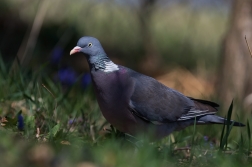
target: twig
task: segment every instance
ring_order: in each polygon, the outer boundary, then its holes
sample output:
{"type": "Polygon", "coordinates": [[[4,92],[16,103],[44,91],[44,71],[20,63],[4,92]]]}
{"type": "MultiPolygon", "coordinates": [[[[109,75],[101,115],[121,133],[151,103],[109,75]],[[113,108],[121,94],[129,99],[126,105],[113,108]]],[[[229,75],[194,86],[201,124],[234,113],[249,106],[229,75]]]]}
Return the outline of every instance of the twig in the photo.
{"type": "Polygon", "coordinates": [[[23,54],[22,58],[20,60],[22,65],[25,58],[25,55],[26,57],[28,52],[30,52],[30,54],[33,50],[35,46],[37,38],[43,23],[50,1],[46,0],[40,2],[38,10],[34,19],[34,21],[29,36],[26,47],[23,54]]]}
{"type": "Polygon", "coordinates": [[[36,131],[37,129],[36,138],[39,138],[40,134],[40,128],[38,126],[37,128],[36,131]]]}
{"type": "Polygon", "coordinates": [[[90,125],[90,133],[93,141],[95,142],[95,138],[94,125],[90,125]]]}
{"type": "Polygon", "coordinates": [[[252,59],[252,53],[247,41],[246,35],[245,34],[245,39],[248,49],[250,53],[252,59]]]}
{"type": "Polygon", "coordinates": [[[54,114],[55,119],[57,115],[56,110],[57,106],[57,102],[56,98],[52,92],[43,84],[42,85],[53,97],[55,101],[55,105],[54,114]]]}
{"type": "Polygon", "coordinates": [[[43,0],[45,1],[40,1],[40,2],[36,15],[34,19],[33,24],[31,28],[31,31],[28,30],[19,49],[16,57],[13,63],[10,71],[12,72],[16,72],[19,66],[23,66],[25,64],[25,60],[27,64],[31,57],[31,54],[33,51],[35,47],[39,33],[41,29],[45,17],[47,13],[47,11],[51,1],[47,0],[43,0]]]}
{"type": "Polygon", "coordinates": [[[206,150],[204,154],[205,156],[207,154],[208,150],[206,150]]]}
{"type": "Polygon", "coordinates": [[[43,84],[42,85],[53,97],[54,99],[55,97],[51,91],[43,84]]]}

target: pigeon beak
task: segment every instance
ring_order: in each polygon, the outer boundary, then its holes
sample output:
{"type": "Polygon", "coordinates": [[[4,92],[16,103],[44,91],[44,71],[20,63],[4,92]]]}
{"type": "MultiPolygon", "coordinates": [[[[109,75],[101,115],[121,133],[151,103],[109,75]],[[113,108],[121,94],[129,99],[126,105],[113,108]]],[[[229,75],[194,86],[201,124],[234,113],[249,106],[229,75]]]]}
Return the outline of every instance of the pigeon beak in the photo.
{"type": "Polygon", "coordinates": [[[78,52],[80,52],[80,51],[82,48],[78,46],[74,47],[70,52],[70,55],[74,54],[78,52]]]}

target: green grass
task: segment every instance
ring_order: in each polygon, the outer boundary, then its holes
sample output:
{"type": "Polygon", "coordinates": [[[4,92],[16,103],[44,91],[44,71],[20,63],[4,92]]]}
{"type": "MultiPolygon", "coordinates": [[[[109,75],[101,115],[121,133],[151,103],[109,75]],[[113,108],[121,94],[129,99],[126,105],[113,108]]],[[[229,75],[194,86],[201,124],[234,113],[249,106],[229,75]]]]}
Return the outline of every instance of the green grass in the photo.
{"type": "MultiPolygon", "coordinates": [[[[143,141],[138,141],[133,137],[125,135],[108,126],[109,125],[102,116],[96,101],[91,87],[83,91],[77,83],[71,87],[66,88],[59,84],[53,82],[46,74],[46,64],[41,66],[38,70],[33,71],[30,69],[19,69],[13,72],[0,60],[0,94],[0,117],[6,117],[8,122],[3,121],[4,126],[0,126],[0,162],[6,166],[72,166],[85,165],[84,163],[95,166],[151,166],[241,166],[239,165],[248,166],[251,164],[251,141],[250,124],[251,120],[247,120],[247,126],[243,128],[234,128],[228,125],[224,126],[219,125],[193,126],[179,132],[175,132],[161,141],[151,143],[143,141]],[[21,110],[25,124],[23,131],[17,129],[17,115],[21,110]],[[68,120],[72,120],[76,123],[70,125],[68,120]],[[208,136],[209,140],[205,141],[203,136],[208,136]],[[111,130],[104,131],[103,126],[111,130]],[[37,129],[39,128],[39,135],[37,129]]],[[[233,102],[228,112],[227,117],[229,121],[231,119],[233,102]]]]}

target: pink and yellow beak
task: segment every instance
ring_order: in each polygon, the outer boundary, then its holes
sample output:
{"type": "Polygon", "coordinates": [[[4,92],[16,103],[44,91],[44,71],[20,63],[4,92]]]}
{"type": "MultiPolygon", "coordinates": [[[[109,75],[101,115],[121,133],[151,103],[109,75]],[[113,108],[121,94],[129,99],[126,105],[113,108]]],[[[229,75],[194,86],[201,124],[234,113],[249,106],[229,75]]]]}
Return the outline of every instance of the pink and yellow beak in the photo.
{"type": "Polygon", "coordinates": [[[74,54],[78,52],[80,52],[80,51],[82,48],[78,46],[74,47],[70,52],[70,55],[74,54]]]}

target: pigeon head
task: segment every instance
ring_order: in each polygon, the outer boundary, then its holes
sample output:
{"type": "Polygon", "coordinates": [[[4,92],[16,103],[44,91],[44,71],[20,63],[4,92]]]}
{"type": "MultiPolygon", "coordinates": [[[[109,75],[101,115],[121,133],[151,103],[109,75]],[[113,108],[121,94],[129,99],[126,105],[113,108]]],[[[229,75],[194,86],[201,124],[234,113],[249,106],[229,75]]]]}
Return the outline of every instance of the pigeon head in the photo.
{"type": "Polygon", "coordinates": [[[80,38],[78,42],[77,41],[77,46],[76,46],[70,51],[70,55],[74,54],[79,52],[84,54],[86,57],[89,63],[91,70],[95,69],[96,70],[101,70],[107,72],[112,72],[118,70],[118,66],[111,61],[108,57],[99,41],[95,38],[93,37],[85,36],[81,38],[80,38]]]}
{"type": "Polygon", "coordinates": [[[70,55],[74,54],[79,52],[84,54],[90,62],[91,59],[91,62],[96,60],[97,58],[101,57],[106,56],[106,54],[102,47],[102,46],[98,40],[96,38],[92,37],[85,36],[85,37],[80,38],[78,42],[77,41],[77,46],[73,48],[70,52],[70,55]]]}

